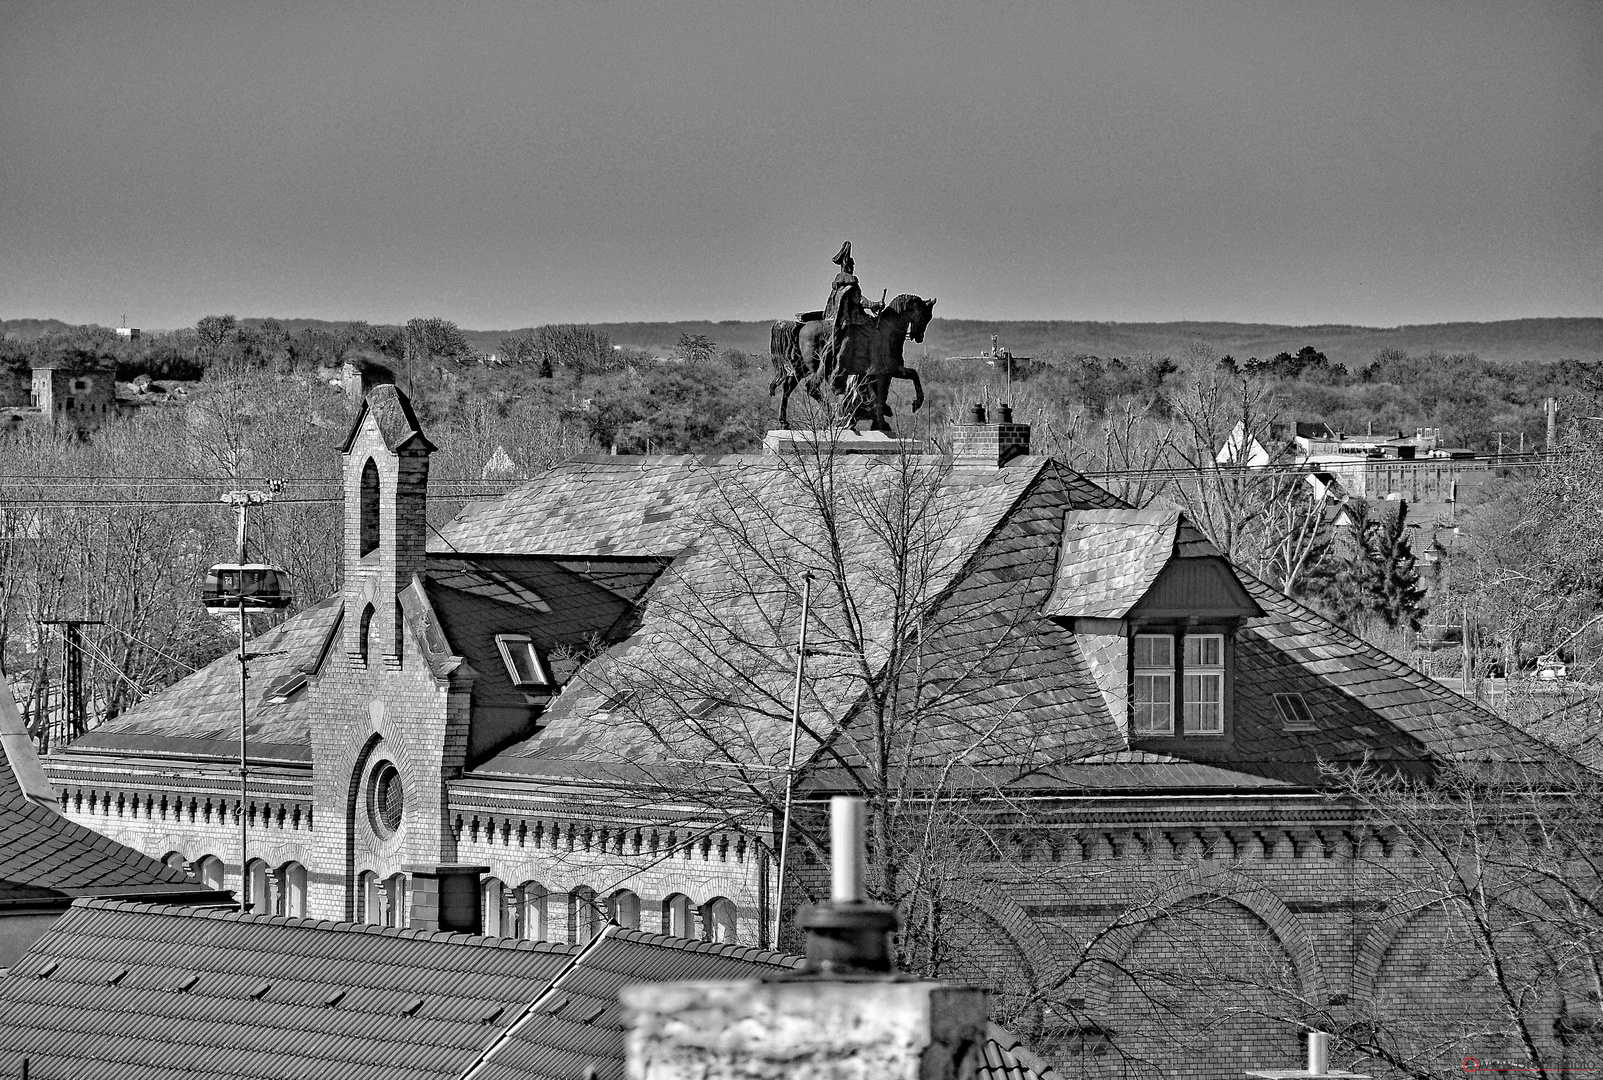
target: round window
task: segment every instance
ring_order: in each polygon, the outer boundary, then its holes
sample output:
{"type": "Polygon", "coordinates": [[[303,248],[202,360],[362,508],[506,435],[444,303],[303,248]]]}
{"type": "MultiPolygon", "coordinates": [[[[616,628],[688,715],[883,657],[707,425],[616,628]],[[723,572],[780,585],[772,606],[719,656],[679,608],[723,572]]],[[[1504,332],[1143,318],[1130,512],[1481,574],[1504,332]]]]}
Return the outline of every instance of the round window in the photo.
{"type": "Polygon", "coordinates": [[[371,821],[376,832],[381,836],[387,837],[393,835],[399,828],[402,822],[404,806],[402,782],[399,771],[392,762],[384,761],[375,766],[370,780],[368,801],[371,821]]]}

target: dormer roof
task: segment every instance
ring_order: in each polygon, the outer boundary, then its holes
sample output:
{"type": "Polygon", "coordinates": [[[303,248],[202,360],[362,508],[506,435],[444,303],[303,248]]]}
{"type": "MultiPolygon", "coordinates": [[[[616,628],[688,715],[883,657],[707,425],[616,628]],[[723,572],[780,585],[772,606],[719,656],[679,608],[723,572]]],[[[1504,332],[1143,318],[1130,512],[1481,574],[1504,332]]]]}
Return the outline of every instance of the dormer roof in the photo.
{"type": "Polygon", "coordinates": [[[1263,611],[1237,578],[1222,553],[1175,509],[1070,510],[1066,514],[1055,585],[1042,613],[1056,618],[1121,620],[1136,615],[1230,619],[1262,616],[1263,611]]]}
{"type": "Polygon", "coordinates": [[[432,452],[438,448],[424,434],[407,395],[393,384],[381,384],[372,388],[365,398],[341,446],[341,453],[348,453],[368,416],[373,416],[387,447],[392,451],[408,449],[432,452]]]}

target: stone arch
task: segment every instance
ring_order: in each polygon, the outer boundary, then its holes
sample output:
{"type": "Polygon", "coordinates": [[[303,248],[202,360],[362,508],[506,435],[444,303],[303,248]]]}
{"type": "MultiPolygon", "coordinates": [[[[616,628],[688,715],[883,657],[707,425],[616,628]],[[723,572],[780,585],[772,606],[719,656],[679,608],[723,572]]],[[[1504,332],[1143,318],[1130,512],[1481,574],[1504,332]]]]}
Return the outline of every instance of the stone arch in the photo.
{"type": "Polygon", "coordinates": [[[384,741],[383,733],[375,731],[367,735],[357,750],[348,773],[344,811],[344,863],[341,890],[344,895],[344,921],[351,922],[359,921],[356,914],[359,906],[364,903],[361,898],[361,888],[356,871],[356,823],[360,812],[363,780],[376,750],[384,741]]]}
{"type": "Polygon", "coordinates": [[[1056,978],[1059,965],[1052,945],[1033,918],[1001,887],[993,883],[965,884],[966,896],[963,902],[985,914],[999,924],[1029,963],[1032,979],[1038,985],[1056,978]]]}
{"type": "Polygon", "coordinates": [[[1087,959],[1095,961],[1085,983],[1087,1005],[1093,1009],[1106,1007],[1114,990],[1114,977],[1120,964],[1151,924],[1179,905],[1195,899],[1219,899],[1237,905],[1256,917],[1271,933],[1290,960],[1305,998],[1322,1003],[1330,1001],[1328,985],[1316,949],[1297,918],[1280,898],[1262,884],[1227,870],[1218,870],[1200,865],[1195,879],[1170,887],[1148,905],[1152,916],[1108,934],[1087,959]]]}
{"type": "Polygon", "coordinates": [[[1351,999],[1355,1009],[1367,1008],[1373,1001],[1385,958],[1404,931],[1419,920],[1433,914],[1448,913],[1445,903],[1438,901],[1418,907],[1395,912],[1380,919],[1367,929],[1358,948],[1353,965],[1351,981],[1351,999]]]}

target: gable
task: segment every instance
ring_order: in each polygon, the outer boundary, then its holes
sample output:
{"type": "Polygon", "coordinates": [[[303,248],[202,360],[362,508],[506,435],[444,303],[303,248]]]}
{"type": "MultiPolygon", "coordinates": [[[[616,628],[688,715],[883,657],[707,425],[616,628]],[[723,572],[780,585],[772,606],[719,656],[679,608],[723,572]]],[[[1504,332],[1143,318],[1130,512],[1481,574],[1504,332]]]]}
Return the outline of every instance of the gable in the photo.
{"type": "Polygon", "coordinates": [[[1166,619],[1193,618],[1203,621],[1228,621],[1262,615],[1262,609],[1241,584],[1227,561],[1220,557],[1175,558],[1169,561],[1129,613],[1135,619],[1166,619]]]}

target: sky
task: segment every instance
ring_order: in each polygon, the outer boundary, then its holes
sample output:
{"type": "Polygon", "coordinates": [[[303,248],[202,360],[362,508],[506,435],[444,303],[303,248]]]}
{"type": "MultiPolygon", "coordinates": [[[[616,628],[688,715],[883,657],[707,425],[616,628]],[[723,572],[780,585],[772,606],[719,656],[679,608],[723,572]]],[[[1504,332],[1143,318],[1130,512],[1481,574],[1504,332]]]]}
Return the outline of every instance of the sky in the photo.
{"type": "Polygon", "coordinates": [[[775,318],[823,305],[841,241],[851,239],[865,292],[936,296],[943,318],[1398,324],[1603,314],[1603,1],[1118,0],[718,3],[351,0],[0,0],[0,315],[172,329],[210,313],[391,322],[436,315],[481,330],[564,322],[775,318]]]}

